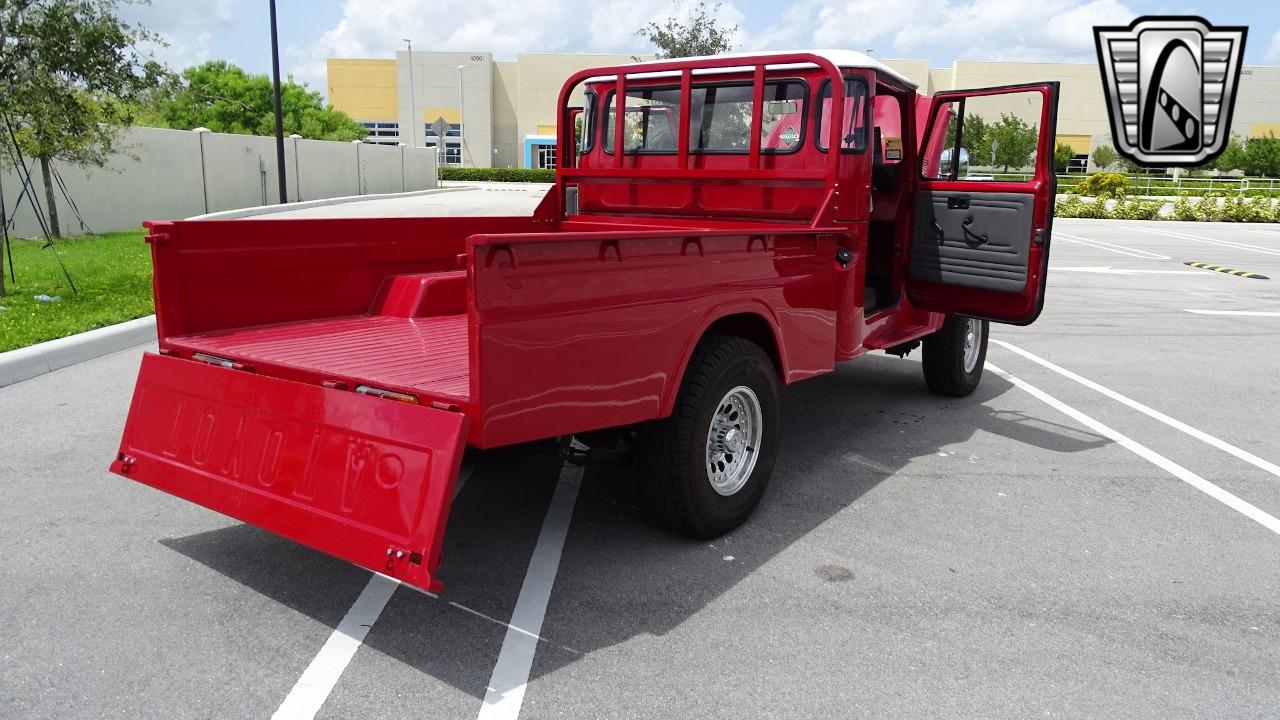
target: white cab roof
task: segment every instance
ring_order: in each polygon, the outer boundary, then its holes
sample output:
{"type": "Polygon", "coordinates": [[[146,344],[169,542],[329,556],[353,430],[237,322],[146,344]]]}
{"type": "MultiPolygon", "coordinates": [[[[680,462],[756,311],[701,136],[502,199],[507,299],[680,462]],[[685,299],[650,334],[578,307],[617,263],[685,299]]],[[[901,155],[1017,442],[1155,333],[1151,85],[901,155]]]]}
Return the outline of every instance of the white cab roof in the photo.
{"type": "MultiPolygon", "coordinates": [[[[678,77],[679,73],[675,71],[643,72],[643,67],[674,61],[696,63],[703,60],[718,60],[740,57],[761,57],[793,55],[797,53],[807,53],[820,56],[828,60],[838,67],[869,69],[893,78],[913,88],[918,85],[886,65],[861,52],[839,49],[806,49],[804,50],[756,52],[739,52],[710,56],[702,56],[637,62],[626,65],[630,68],[637,68],[635,73],[628,72],[627,77],[633,79],[643,79],[667,77],[678,77]]],[[[694,74],[704,75],[746,71],[751,67],[746,65],[739,67],[711,68],[694,69],[694,74]]],[[[796,69],[814,66],[808,63],[782,63],[767,65],[769,69],[796,69]]],[[[590,77],[586,82],[600,82],[612,80],[614,75],[590,77]]]]}

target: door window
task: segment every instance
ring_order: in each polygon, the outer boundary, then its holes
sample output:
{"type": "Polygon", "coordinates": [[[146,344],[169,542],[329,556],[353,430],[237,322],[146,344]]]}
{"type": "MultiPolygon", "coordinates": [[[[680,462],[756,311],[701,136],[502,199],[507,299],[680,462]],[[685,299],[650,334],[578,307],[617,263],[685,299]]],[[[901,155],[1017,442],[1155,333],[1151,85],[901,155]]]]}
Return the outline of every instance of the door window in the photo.
{"type": "Polygon", "coordinates": [[[1020,91],[990,95],[977,95],[941,104],[942,111],[949,115],[944,131],[936,121],[926,142],[922,162],[922,178],[938,180],[977,179],[1028,182],[1034,178],[1039,161],[1040,122],[1044,96],[1039,91],[1020,91]]]}

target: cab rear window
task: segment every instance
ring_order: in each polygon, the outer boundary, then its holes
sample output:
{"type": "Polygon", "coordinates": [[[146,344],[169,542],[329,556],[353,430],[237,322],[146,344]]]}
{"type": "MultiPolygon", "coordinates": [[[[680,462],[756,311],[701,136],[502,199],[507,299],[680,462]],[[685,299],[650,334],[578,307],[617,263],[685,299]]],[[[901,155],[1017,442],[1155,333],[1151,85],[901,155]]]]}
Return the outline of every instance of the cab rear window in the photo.
{"type": "MultiPolygon", "coordinates": [[[[753,92],[752,83],[728,83],[706,86],[693,86],[691,94],[691,114],[694,123],[690,135],[690,152],[707,153],[746,153],[750,151],[753,92]]],[[[803,145],[805,133],[805,107],[808,92],[804,82],[797,80],[765,82],[764,105],[761,112],[760,147],[763,153],[793,153],[803,145]]]]}
{"type": "MultiPolygon", "coordinates": [[[[752,84],[746,83],[695,84],[691,89],[689,149],[691,153],[724,154],[748,153],[751,144],[752,84]]],[[[679,86],[628,89],[626,95],[623,135],[623,151],[628,154],[675,154],[677,148],[681,118],[679,86]]],[[[765,83],[760,133],[761,153],[787,153],[796,151],[806,142],[808,87],[802,80],[778,80],[765,83]]],[[[614,152],[614,119],[616,93],[609,92],[601,123],[601,135],[605,152],[614,152]]]]}
{"type": "MultiPolygon", "coordinates": [[[[639,88],[627,90],[623,120],[623,150],[628,154],[661,153],[675,153],[678,134],[680,90],[676,88],[639,88]]],[[[614,152],[614,114],[616,107],[616,92],[609,92],[603,119],[602,134],[605,152],[614,152]]]]}

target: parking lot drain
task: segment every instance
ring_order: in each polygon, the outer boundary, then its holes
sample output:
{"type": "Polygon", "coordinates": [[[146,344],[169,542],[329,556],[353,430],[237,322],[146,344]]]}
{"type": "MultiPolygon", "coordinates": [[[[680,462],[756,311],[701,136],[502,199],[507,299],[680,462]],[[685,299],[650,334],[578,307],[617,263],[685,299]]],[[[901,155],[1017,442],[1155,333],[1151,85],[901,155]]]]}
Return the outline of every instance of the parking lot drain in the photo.
{"type": "Polygon", "coordinates": [[[1228,274],[1234,276],[1255,279],[1261,279],[1265,280],[1270,279],[1270,277],[1250,272],[1202,262],[1187,261],[1183,264],[1193,267],[1228,274]]]}

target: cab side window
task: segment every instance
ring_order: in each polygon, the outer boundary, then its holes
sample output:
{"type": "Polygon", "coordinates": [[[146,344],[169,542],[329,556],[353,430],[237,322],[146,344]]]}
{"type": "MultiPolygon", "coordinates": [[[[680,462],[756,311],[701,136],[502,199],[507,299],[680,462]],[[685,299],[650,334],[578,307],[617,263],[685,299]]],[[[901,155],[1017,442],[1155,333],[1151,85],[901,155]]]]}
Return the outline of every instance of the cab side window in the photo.
{"type": "MultiPolygon", "coordinates": [[[[843,153],[860,153],[865,151],[869,142],[868,133],[870,111],[869,94],[865,82],[858,78],[850,78],[845,80],[845,90],[844,107],[841,115],[840,148],[843,153]]],[[[828,124],[830,120],[832,99],[831,84],[828,80],[823,83],[817,104],[818,116],[816,134],[819,149],[826,152],[831,131],[828,124]]]]}

